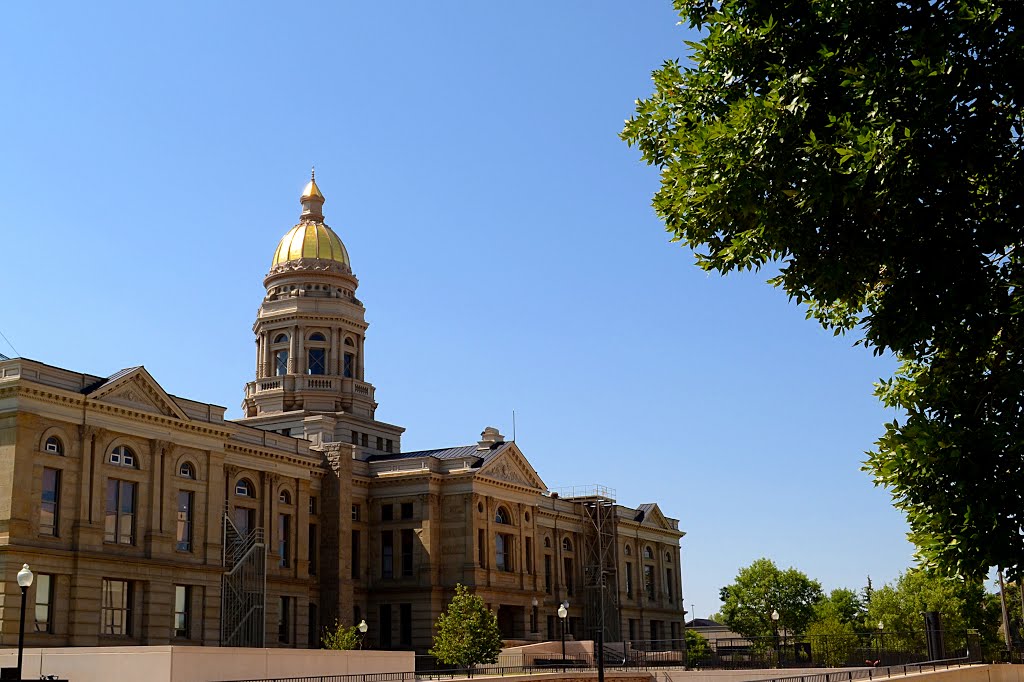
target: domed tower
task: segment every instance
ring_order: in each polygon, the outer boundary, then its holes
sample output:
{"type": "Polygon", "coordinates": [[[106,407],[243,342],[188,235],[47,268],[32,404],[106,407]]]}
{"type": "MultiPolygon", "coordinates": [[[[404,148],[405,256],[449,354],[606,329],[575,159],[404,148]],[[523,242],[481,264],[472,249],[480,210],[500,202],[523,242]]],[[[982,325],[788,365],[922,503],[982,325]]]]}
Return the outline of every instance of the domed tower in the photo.
{"type": "Polygon", "coordinates": [[[372,450],[397,451],[397,439],[402,429],[375,421],[375,388],[364,380],[365,309],[355,294],[359,283],[352,271],[348,251],[338,236],[324,221],[322,209],[325,199],[312,175],[300,198],[301,208],[300,221],[281,238],[264,281],[266,293],[253,328],[256,338],[256,380],[247,384],[242,423],[321,441],[346,439],[372,450]]]}

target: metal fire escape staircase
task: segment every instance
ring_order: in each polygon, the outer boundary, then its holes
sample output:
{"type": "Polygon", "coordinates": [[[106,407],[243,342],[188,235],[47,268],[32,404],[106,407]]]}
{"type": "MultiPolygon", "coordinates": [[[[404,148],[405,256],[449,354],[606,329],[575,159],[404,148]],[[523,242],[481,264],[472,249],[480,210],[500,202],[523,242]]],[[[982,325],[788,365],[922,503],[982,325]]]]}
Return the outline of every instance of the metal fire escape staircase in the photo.
{"type": "Polygon", "coordinates": [[[265,643],[265,618],[267,553],[263,528],[255,528],[242,536],[226,511],[224,517],[223,550],[223,565],[225,570],[221,584],[221,630],[220,645],[228,647],[263,647],[265,643]]]}
{"type": "Polygon", "coordinates": [[[587,519],[581,537],[583,566],[583,616],[585,633],[595,636],[598,629],[602,629],[604,642],[621,642],[621,631],[618,598],[617,551],[617,535],[615,491],[604,486],[595,485],[584,491],[574,489],[573,501],[581,505],[587,519]]]}

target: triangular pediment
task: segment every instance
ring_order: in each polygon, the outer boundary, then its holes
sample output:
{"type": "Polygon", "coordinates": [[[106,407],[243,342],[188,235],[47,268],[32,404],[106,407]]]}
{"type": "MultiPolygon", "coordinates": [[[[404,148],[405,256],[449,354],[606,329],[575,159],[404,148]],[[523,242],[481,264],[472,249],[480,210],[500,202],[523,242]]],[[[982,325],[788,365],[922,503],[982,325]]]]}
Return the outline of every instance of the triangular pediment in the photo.
{"type": "Polygon", "coordinates": [[[671,529],[672,527],[656,503],[644,506],[646,507],[642,523],[664,529],[671,529]]]}
{"type": "Polygon", "coordinates": [[[87,394],[90,399],[187,421],[188,417],[174,401],[153,378],[145,368],[140,366],[119,372],[112,376],[87,394]]]}
{"type": "Polygon", "coordinates": [[[514,443],[507,443],[502,451],[484,463],[481,467],[478,475],[523,486],[531,489],[546,490],[546,486],[539,476],[514,443]]]}

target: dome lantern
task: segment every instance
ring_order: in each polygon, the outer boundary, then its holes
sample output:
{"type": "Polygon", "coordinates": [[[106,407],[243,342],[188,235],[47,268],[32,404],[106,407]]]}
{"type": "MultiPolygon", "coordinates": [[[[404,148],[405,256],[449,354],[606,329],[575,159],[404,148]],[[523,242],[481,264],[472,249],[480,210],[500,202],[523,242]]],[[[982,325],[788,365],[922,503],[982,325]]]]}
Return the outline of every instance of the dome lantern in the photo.
{"type": "Polygon", "coordinates": [[[315,166],[311,171],[311,179],[304,189],[300,201],[302,208],[301,219],[323,220],[323,216],[322,209],[325,199],[315,181],[315,166]]]}

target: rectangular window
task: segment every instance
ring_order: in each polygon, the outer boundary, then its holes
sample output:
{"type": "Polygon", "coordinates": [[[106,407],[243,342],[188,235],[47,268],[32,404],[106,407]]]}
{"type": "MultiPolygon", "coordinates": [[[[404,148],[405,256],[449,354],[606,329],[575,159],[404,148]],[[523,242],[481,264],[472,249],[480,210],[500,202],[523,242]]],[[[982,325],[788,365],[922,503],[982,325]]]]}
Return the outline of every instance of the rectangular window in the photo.
{"type": "Polygon", "coordinates": [[[654,567],[649,565],[644,565],[643,569],[644,579],[644,588],[648,600],[654,600],[655,596],[654,567]]]}
{"type": "Polygon", "coordinates": [[[413,559],[414,533],[413,529],[403,529],[401,532],[401,569],[403,577],[411,577],[413,574],[413,559]]]}
{"type": "Polygon", "coordinates": [[[351,444],[356,445],[358,445],[359,441],[359,436],[358,432],[354,431],[352,431],[351,436],[351,444]]]}
{"type": "Polygon", "coordinates": [[[354,579],[359,579],[361,574],[360,539],[360,531],[357,530],[353,530],[351,536],[351,577],[354,579]]]}
{"type": "Polygon", "coordinates": [[[247,536],[250,531],[255,528],[255,510],[243,507],[235,507],[233,511],[232,520],[239,534],[243,537],[247,536]]]}
{"type": "Polygon", "coordinates": [[[478,529],[478,536],[477,540],[478,548],[478,566],[481,568],[486,568],[486,556],[487,550],[485,540],[485,529],[478,529]]]}
{"type": "Polygon", "coordinates": [[[309,496],[309,515],[317,515],[317,498],[314,496],[309,496]]]}
{"type": "Polygon", "coordinates": [[[547,553],[544,557],[544,575],[545,593],[552,594],[552,556],[547,553]]]}
{"type": "Polygon", "coordinates": [[[59,508],[61,473],[59,469],[43,468],[42,495],[40,510],[40,534],[55,537],[59,535],[59,508]]]}
{"type": "Polygon", "coordinates": [[[317,528],[316,524],[309,524],[308,531],[308,547],[309,567],[308,569],[309,575],[317,575],[318,569],[318,547],[317,528]]]}
{"type": "Polygon", "coordinates": [[[101,595],[101,635],[132,635],[132,583],[126,581],[103,579],[101,595]]]}
{"type": "Polygon", "coordinates": [[[390,439],[386,439],[385,444],[385,451],[389,453],[393,452],[393,441],[390,439]]]}
{"type": "Polygon", "coordinates": [[[632,640],[636,640],[637,636],[637,623],[636,619],[629,619],[628,629],[629,633],[629,638],[632,642],[632,640]]]}
{"type": "Polygon", "coordinates": [[[400,610],[399,639],[399,645],[405,647],[412,647],[412,604],[407,603],[399,604],[400,610]]]}
{"type": "Polygon", "coordinates": [[[393,543],[393,535],[392,531],[381,531],[381,569],[383,578],[394,578],[393,563],[393,554],[394,550],[393,543]]]}
{"type": "Polygon", "coordinates": [[[385,504],[381,506],[381,521],[392,521],[394,517],[393,516],[393,504],[385,504]]]}
{"type": "Polygon", "coordinates": [[[567,595],[571,596],[574,594],[573,575],[573,560],[567,557],[563,559],[563,578],[565,582],[566,590],[567,595]]]}
{"type": "Polygon", "coordinates": [[[189,491],[179,491],[177,497],[177,532],[176,539],[177,543],[176,548],[180,551],[192,551],[192,528],[193,522],[192,517],[193,497],[193,493],[189,491]]]}
{"type": "Polygon", "coordinates": [[[380,451],[381,450],[383,450],[384,445],[384,441],[382,437],[378,436],[377,438],[376,436],[376,449],[380,451]]]}
{"type": "Polygon", "coordinates": [[[528,537],[525,540],[525,560],[526,564],[525,569],[527,574],[532,574],[534,570],[533,565],[533,543],[532,538],[528,537]]]}
{"type": "Polygon", "coordinates": [[[666,581],[665,586],[666,596],[669,602],[672,602],[673,598],[673,591],[672,587],[673,579],[673,573],[672,569],[666,569],[666,581]]]}
{"type": "Polygon", "coordinates": [[[279,643],[291,643],[291,627],[292,609],[293,597],[281,596],[279,606],[278,637],[279,643]]]}
{"type": "Polygon", "coordinates": [[[505,534],[497,534],[495,538],[496,567],[498,571],[511,572],[514,570],[512,555],[512,536],[505,534]]]}
{"type": "Polygon", "coordinates": [[[136,483],[115,479],[107,479],[106,515],[105,520],[105,541],[120,544],[134,544],[134,526],[136,483]]]}
{"type": "Polygon", "coordinates": [[[53,576],[46,574],[36,574],[35,581],[35,612],[34,616],[35,624],[35,632],[40,633],[52,633],[51,606],[53,603],[53,576]]]}
{"type": "Polygon", "coordinates": [[[288,350],[280,350],[275,352],[275,374],[278,376],[285,376],[288,372],[288,350]]]}
{"type": "Polygon", "coordinates": [[[279,514],[278,521],[278,551],[280,559],[280,567],[290,567],[290,515],[284,514],[279,514]]]}
{"type": "Polygon", "coordinates": [[[626,562],[625,567],[625,583],[626,599],[633,599],[633,566],[632,562],[626,562]]]}
{"type": "Polygon", "coordinates": [[[352,378],[354,375],[354,354],[350,353],[345,353],[343,363],[343,377],[348,378],[352,378]]]}
{"type": "Polygon", "coordinates": [[[368,441],[369,437],[367,433],[362,433],[361,436],[361,446],[364,447],[368,447],[368,441]]]}
{"type": "Polygon", "coordinates": [[[361,507],[357,504],[353,504],[351,512],[352,520],[353,521],[357,522],[361,520],[361,507]]]}
{"type": "Polygon", "coordinates": [[[392,613],[390,604],[382,604],[379,606],[380,626],[380,644],[382,649],[390,649],[392,646],[392,613]]]}
{"type": "Polygon", "coordinates": [[[322,348],[313,348],[308,350],[308,374],[313,375],[324,375],[326,372],[326,350],[322,348]]]}
{"type": "Polygon", "coordinates": [[[183,585],[175,585],[174,622],[174,637],[188,638],[190,629],[191,593],[191,587],[183,585]]]}
{"type": "Polygon", "coordinates": [[[400,506],[400,515],[401,519],[406,520],[413,518],[413,502],[403,502],[400,506]]]}

